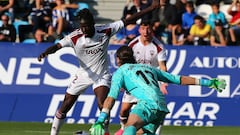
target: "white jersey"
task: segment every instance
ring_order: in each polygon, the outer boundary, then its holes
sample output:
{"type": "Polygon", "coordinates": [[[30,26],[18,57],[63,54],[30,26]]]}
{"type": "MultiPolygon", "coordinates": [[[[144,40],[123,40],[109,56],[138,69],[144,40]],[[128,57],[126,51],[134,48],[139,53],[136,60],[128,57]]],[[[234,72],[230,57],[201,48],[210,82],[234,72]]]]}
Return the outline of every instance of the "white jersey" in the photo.
{"type": "Polygon", "coordinates": [[[138,36],[129,43],[129,45],[133,50],[135,58],[137,62],[138,63],[147,64],[152,66],[157,67],[159,66],[159,62],[162,61],[166,61],[167,57],[166,54],[166,50],[161,42],[155,37],[154,36],[151,43],[147,45],[143,45],[143,43],[141,43],[140,36],[138,36]]]}
{"type": "Polygon", "coordinates": [[[93,37],[91,38],[85,37],[85,36],[81,30],[82,29],[78,29],[74,31],[65,37],[61,40],[59,42],[62,46],[63,47],[71,47],[73,48],[78,59],[80,63],[80,70],[83,72],[87,73],[89,78],[91,78],[94,80],[98,79],[101,75],[107,72],[109,72],[108,67],[108,57],[107,50],[108,52],[109,39],[117,32],[122,28],[124,27],[124,23],[121,21],[116,21],[116,22],[108,24],[100,25],[95,25],[95,33],[93,37]]]}

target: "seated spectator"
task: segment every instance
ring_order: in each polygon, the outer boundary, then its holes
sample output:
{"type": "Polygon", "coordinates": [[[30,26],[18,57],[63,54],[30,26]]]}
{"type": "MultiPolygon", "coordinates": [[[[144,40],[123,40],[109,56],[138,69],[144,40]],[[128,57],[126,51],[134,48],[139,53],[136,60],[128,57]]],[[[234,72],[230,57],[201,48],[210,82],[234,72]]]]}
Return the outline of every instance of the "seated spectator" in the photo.
{"type": "Polygon", "coordinates": [[[229,23],[232,25],[236,25],[240,23],[240,2],[238,0],[234,0],[230,6],[229,7],[227,11],[229,15],[230,14],[232,17],[229,23]],[[236,10],[233,10],[233,8],[236,8],[236,10]]]}
{"type": "MultiPolygon", "coordinates": [[[[133,39],[139,35],[140,35],[139,30],[138,32],[139,28],[139,26],[140,25],[136,24],[136,22],[131,22],[133,23],[128,25],[122,29],[117,33],[116,34],[115,38],[112,43],[115,44],[123,44],[121,45],[127,44],[133,39]]],[[[126,15],[126,18],[131,17],[131,16],[133,13],[133,12],[129,10],[126,15]]]]}
{"type": "MultiPolygon", "coordinates": [[[[176,16],[180,18],[178,19],[182,21],[182,17],[183,13],[187,12],[186,11],[186,8],[185,8],[187,1],[188,0],[176,0],[175,7],[176,5],[177,11],[178,16],[176,16]]],[[[181,23],[182,25],[182,22],[178,22],[181,23]]]]}
{"type": "Polygon", "coordinates": [[[231,27],[230,25],[230,33],[232,36],[233,41],[235,41],[235,44],[240,45],[240,37],[239,39],[240,35],[240,1],[236,0],[234,0],[228,10],[227,9],[228,15],[229,13],[232,17],[229,23],[230,23],[231,27]],[[236,9],[237,10],[233,10],[234,6],[236,9]],[[239,38],[236,38],[237,37],[239,38]]]}
{"type": "Polygon", "coordinates": [[[172,45],[177,46],[183,45],[187,43],[186,42],[188,32],[183,29],[181,24],[178,24],[174,26],[172,30],[172,45]]]}
{"type": "Polygon", "coordinates": [[[36,41],[36,43],[50,42],[54,42],[55,40],[55,38],[54,37],[49,35],[41,29],[37,29],[34,34],[34,37],[36,41]]]}
{"type": "Polygon", "coordinates": [[[32,22],[33,28],[33,32],[34,34],[37,29],[42,29],[43,31],[48,32],[48,28],[50,24],[51,20],[51,10],[52,10],[48,2],[43,0],[36,0],[35,3],[35,7],[33,8],[31,13],[30,14],[32,22]]]}
{"type": "Polygon", "coordinates": [[[191,28],[190,31],[190,32],[187,38],[188,42],[188,44],[201,45],[209,45],[209,41],[210,31],[211,30],[210,25],[206,24],[205,19],[202,17],[198,15],[194,17],[194,23],[191,28]]]}
{"type": "Polygon", "coordinates": [[[128,12],[128,11],[132,11],[132,13],[135,13],[140,11],[140,0],[127,0],[126,3],[126,5],[124,6],[122,18],[120,19],[126,18],[126,16],[128,12]]]}
{"type": "Polygon", "coordinates": [[[209,24],[213,30],[214,26],[215,28],[215,21],[217,20],[221,20],[221,24],[222,23],[224,27],[228,27],[228,23],[226,18],[224,14],[224,13],[219,10],[219,5],[218,3],[214,3],[210,6],[212,7],[212,12],[209,16],[207,22],[207,24],[209,24]]]}
{"type": "Polygon", "coordinates": [[[183,13],[182,18],[182,28],[187,31],[189,31],[191,27],[194,23],[194,17],[197,15],[194,9],[194,5],[192,1],[188,1],[185,6],[186,11],[187,12],[183,13]]]}
{"type": "Polygon", "coordinates": [[[14,0],[0,0],[0,17],[6,13],[8,13],[10,17],[12,23],[13,21],[14,23],[14,13],[13,8],[14,4],[14,0]]]}
{"type": "Polygon", "coordinates": [[[236,25],[229,28],[230,35],[232,40],[232,45],[240,45],[240,37],[239,39],[240,35],[240,23],[236,25]]]}
{"type": "Polygon", "coordinates": [[[223,22],[222,24],[221,20],[215,20],[215,24],[213,25],[215,25],[214,29],[211,30],[210,39],[210,45],[213,46],[228,46],[226,45],[231,44],[230,34],[228,28],[224,28],[223,26],[223,22]]]}
{"type": "Polygon", "coordinates": [[[49,28],[49,35],[54,35],[54,31],[56,31],[56,33],[59,39],[61,39],[63,36],[63,32],[69,33],[68,32],[72,31],[73,27],[71,23],[70,16],[68,9],[68,8],[72,8],[74,9],[78,8],[78,5],[76,4],[66,4],[65,5],[64,0],[56,0],[56,5],[58,6],[54,7],[54,8],[52,12],[52,24],[49,28]]]}
{"type": "Polygon", "coordinates": [[[171,33],[172,27],[178,23],[178,22],[182,22],[179,19],[177,12],[177,8],[176,6],[169,3],[169,0],[160,0],[160,8],[153,10],[152,15],[152,20],[151,20],[153,24],[153,30],[155,34],[156,37],[161,40],[164,41],[165,44],[171,44],[172,40],[171,39],[171,33]]]}
{"type": "Polygon", "coordinates": [[[9,24],[9,18],[8,16],[4,14],[4,15],[1,16],[1,19],[3,23],[1,27],[0,28],[0,41],[7,42],[15,42],[16,38],[16,31],[15,27],[11,24],[9,24]]]}

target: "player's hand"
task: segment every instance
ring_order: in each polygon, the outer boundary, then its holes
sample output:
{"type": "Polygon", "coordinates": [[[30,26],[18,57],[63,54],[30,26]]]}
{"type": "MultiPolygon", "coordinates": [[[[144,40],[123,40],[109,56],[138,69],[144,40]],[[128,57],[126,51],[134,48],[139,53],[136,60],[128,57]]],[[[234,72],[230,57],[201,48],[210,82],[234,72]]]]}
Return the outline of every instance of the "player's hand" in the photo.
{"type": "Polygon", "coordinates": [[[45,53],[41,53],[38,57],[38,61],[40,61],[47,56],[45,53]]]}
{"type": "Polygon", "coordinates": [[[162,83],[160,87],[160,89],[163,94],[163,95],[167,95],[168,93],[167,89],[166,89],[168,85],[167,83],[162,83]]]}
{"type": "Polygon", "coordinates": [[[226,81],[224,79],[220,79],[214,78],[210,81],[212,81],[212,86],[211,84],[210,88],[214,88],[215,89],[219,92],[221,92],[225,89],[226,85],[226,81]]]}
{"type": "Polygon", "coordinates": [[[104,128],[103,123],[97,122],[96,123],[92,125],[92,127],[88,130],[90,131],[90,135],[104,135],[104,128]]]}

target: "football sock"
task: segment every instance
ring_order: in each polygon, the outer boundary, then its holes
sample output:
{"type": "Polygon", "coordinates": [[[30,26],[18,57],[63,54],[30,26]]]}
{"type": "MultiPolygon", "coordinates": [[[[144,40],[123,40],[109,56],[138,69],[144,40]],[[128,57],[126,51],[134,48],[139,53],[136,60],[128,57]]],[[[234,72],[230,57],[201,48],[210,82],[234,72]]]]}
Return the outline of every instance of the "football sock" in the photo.
{"type": "Polygon", "coordinates": [[[123,134],[124,135],[136,135],[136,128],[133,126],[128,126],[126,127],[125,128],[123,134]]]}
{"type": "Polygon", "coordinates": [[[51,135],[58,135],[60,128],[63,124],[65,119],[59,119],[55,116],[52,124],[51,131],[51,135]]]}
{"type": "Polygon", "coordinates": [[[159,126],[156,131],[155,134],[157,135],[161,135],[161,129],[162,125],[159,125],[159,126]]]}
{"type": "Polygon", "coordinates": [[[124,126],[127,120],[127,117],[125,117],[120,116],[119,115],[121,128],[123,131],[124,127],[124,126]]]}
{"type": "Polygon", "coordinates": [[[51,131],[51,135],[58,135],[60,129],[64,122],[66,116],[67,115],[62,113],[58,111],[57,111],[52,124],[51,131]]]}

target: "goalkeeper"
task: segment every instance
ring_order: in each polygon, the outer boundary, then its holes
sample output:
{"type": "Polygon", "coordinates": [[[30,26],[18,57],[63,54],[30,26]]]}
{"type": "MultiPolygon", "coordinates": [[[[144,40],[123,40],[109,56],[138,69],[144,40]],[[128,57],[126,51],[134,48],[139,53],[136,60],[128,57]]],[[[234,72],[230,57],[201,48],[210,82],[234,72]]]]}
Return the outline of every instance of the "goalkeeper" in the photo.
{"type": "Polygon", "coordinates": [[[130,113],[128,120],[124,129],[123,135],[136,135],[136,131],[141,128],[142,128],[145,134],[151,135],[155,135],[155,131],[158,127],[160,123],[164,120],[165,116],[169,111],[166,104],[165,98],[163,94],[159,89],[158,81],[182,85],[199,85],[204,86],[215,89],[220,92],[225,89],[226,84],[225,80],[219,79],[197,79],[192,77],[186,76],[175,75],[159,70],[159,69],[142,64],[135,64],[136,62],[134,58],[132,49],[126,46],[121,46],[117,51],[117,56],[116,60],[119,67],[117,71],[113,74],[112,83],[109,94],[104,103],[103,108],[98,119],[95,124],[93,124],[90,130],[91,135],[103,135],[104,131],[103,126],[104,128],[103,122],[107,119],[112,108],[120,92],[120,89],[123,88],[129,93],[138,99],[137,103],[130,113]]]}

